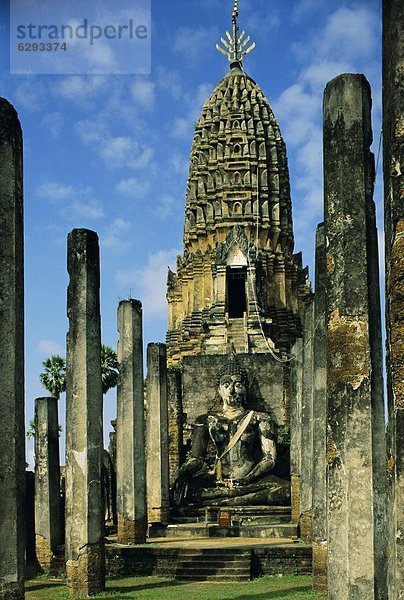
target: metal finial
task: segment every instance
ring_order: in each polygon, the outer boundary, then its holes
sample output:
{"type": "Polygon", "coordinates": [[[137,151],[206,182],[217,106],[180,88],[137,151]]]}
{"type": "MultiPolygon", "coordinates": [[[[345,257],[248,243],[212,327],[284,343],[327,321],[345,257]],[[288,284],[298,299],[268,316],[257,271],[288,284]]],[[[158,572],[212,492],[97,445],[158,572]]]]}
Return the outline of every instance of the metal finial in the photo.
{"type": "Polygon", "coordinates": [[[230,63],[241,63],[244,57],[255,48],[255,41],[249,47],[248,45],[250,41],[250,36],[245,37],[245,32],[243,31],[240,36],[238,35],[239,29],[238,25],[239,9],[239,0],[235,0],[232,16],[233,34],[231,35],[227,30],[226,32],[227,40],[222,37],[221,40],[223,47],[216,43],[216,49],[227,57],[230,63]]]}

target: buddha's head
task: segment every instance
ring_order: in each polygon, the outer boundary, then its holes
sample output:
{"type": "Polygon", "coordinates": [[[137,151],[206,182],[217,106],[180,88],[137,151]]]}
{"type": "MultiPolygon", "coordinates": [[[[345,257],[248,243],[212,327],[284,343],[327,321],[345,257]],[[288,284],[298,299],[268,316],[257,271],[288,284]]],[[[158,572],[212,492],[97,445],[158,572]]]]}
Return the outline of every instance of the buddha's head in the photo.
{"type": "Polygon", "coordinates": [[[234,408],[241,407],[245,405],[248,383],[247,372],[240,365],[235,354],[233,353],[220,373],[219,384],[219,393],[225,405],[234,408]]]}

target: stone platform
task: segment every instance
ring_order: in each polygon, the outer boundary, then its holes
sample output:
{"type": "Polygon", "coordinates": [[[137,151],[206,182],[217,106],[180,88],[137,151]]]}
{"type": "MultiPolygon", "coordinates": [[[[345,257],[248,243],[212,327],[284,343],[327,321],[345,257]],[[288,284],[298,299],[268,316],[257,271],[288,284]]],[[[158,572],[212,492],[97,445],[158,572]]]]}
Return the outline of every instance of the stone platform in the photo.
{"type": "Polygon", "coordinates": [[[204,508],[189,507],[176,509],[171,511],[171,521],[169,525],[154,524],[149,527],[149,538],[190,538],[194,539],[203,538],[279,538],[298,539],[298,528],[296,524],[291,523],[291,508],[287,506],[242,506],[225,508],[212,507],[204,508]],[[224,516],[224,522],[220,515],[224,516]]]}
{"type": "Polygon", "coordinates": [[[111,538],[106,547],[106,566],[108,575],[132,576],[137,575],[154,575],[185,580],[212,581],[232,581],[245,580],[264,575],[292,574],[301,575],[312,574],[312,554],[311,545],[287,538],[251,538],[247,539],[235,538],[195,538],[157,538],[142,545],[126,546],[115,543],[111,538]]]}

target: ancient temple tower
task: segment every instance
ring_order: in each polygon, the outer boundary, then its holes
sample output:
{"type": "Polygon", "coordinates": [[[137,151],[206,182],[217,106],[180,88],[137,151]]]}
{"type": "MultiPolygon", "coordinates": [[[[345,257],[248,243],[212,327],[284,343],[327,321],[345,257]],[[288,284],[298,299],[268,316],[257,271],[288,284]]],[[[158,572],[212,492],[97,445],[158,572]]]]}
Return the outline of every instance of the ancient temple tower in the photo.
{"type": "MultiPolygon", "coordinates": [[[[238,353],[264,353],[272,350],[288,352],[301,331],[302,298],[307,294],[307,273],[302,270],[301,256],[293,254],[294,245],[289,177],[285,144],[272,109],[259,86],[245,73],[241,62],[243,37],[237,33],[226,49],[230,61],[230,70],[205,103],[199,120],[196,125],[192,147],[185,209],[184,254],[178,258],[177,273],[169,272],[168,285],[169,322],[167,337],[168,365],[177,364],[185,355],[206,354],[225,354],[233,346],[238,353]]],[[[237,15],[233,15],[233,26],[237,26],[237,15]]]]}
{"type": "Polygon", "coordinates": [[[196,126],[192,147],[185,208],[184,253],[177,259],[177,273],[169,271],[167,296],[169,311],[167,339],[167,363],[176,373],[175,385],[169,386],[170,424],[170,468],[172,472],[181,460],[182,436],[185,442],[191,433],[196,417],[213,406],[218,372],[233,350],[249,373],[251,402],[270,411],[279,425],[289,425],[290,385],[290,350],[302,332],[304,307],[311,294],[307,270],[302,268],[301,254],[294,254],[294,245],[289,176],[285,143],[272,110],[260,87],[243,69],[242,59],[254,46],[238,27],[238,1],[233,12],[233,29],[217,48],[229,58],[230,69],[205,103],[196,126]]]}

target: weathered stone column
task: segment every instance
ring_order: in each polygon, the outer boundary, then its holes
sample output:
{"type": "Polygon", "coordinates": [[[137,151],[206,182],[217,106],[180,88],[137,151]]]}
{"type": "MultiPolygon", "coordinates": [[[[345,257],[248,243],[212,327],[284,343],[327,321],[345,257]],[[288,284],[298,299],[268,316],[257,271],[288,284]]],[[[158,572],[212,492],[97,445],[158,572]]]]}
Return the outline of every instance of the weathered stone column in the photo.
{"type": "Polygon", "coordinates": [[[118,347],[118,360],[120,364],[120,374],[118,384],[117,407],[117,493],[118,533],[118,542],[123,544],[134,543],[142,543],[146,542],[147,522],[146,488],[145,435],[144,406],[143,355],[142,316],[142,303],[136,300],[127,300],[119,302],[118,313],[118,329],[120,336],[118,347]]]}
{"type": "Polygon", "coordinates": [[[401,0],[384,0],[383,5],[383,137],[385,216],[386,282],[387,375],[388,405],[389,420],[388,443],[389,500],[388,505],[389,568],[388,577],[389,599],[394,600],[404,598],[404,296],[403,292],[404,282],[404,121],[404,6],[401,0]]]}
{"type": "Polygon", "coordinates": [[[183,457],[183,420],[182,397],[182,390],[181,373],[176,369],[167,369],[167,387],[169,414],[169,461],[170,483],[173,484],[181,464],[183,457]]]}
{"type": "Polygon", "coordinates": [[[327,412],[326,387],[326,357],[325,304],[326,266],[325,255],[326,251],[325,244],[324,224],[320,224],[317,229],[316,238],[315,271],[314,336],[313,361],[314,365],[313,420],[313,557],[313,589],[317,591],[327,591],[327,498],[326,475],[326,434],[327,412]]]}
{"type": "Polygon", "coordinates": [[[168,447],[168,414],[167,391],[166,346],[161,343],[150,343],[147,349],[147,380],[146,393],[147,413],[146,442],[147,464],[147,487],[148,519],[149,523],[167,523],[169,516],[169,470],[168,447]]]}
{"type": "Polygon", "coordinates": [[[22,133],[16,110],[4,99],[0,98],[0,363],[0,474],[0,600],[11,600],[24,598],[24,563],[25,541],[24,505],[25,493],[25,435],[24,412],[24,261],[23,228],[22,133]]]}
{"type": "Polygon", "coordinates": [[[94,595],[104,589],[104,551],[103,528],[104,511],[102,506],[101,473],[103,454],[103,402],[101,372],[101,349],[99,288],[100,284],[98,236],[95,232],[83,229],[75,229],[68,235],[68,269],[70,280],[68,291],[67,312],[69,320],[69,329],[67,341],[66,433],[66,568],[68,589],[74,597],[94,595]]]}
{"type": "Polygon", "coordinates": [[[58,400],[55,396],[35,399],[35,542],[37,559],[43,571],[51,571],[58,546],[63,542],[61,515],[60,480],[59,436],[58,423],[58,400]]]}
{"type": "Polygon", "coordinates": [[[299,523],[301,511],[300,509],[301,473],[301,442],[302,438],[301,423],[302,397],[302,379],[303,371],[302,367],[303,355],[303,339],[298,339],[292,349],[291,355],[290,386],[291,401],[290,402],[290,432],[291,436],[290,449],[291,481],[291,518],[294,523],[299,523]]]}
{"type": "Polygon", "coordinates": [[[314,322],[314,303],[312,298],[305,308],[303,339],[303,358],[302,397],[301,420],[301,489],[300,512],[300,528],[301,536],[308,541],[312,539],[312,473],[313,451],[313,344],[314,322]]]}
{"type": "Polygon", "coordinates": [[[327,243],[327,338],[327,405],[328,567],[328,592],[330,600],[386,598],[385,576],[386,558],[384,538],[385,526],[383,491],[386,485],[384,464],[385,452],[380,335],[380,315],[377,302],[378,282],[375,266],[376,232],[372,216],[373,202],[373,156],[369,150],[372,139],[370,86],[363,75],[344,74],[334,79],[326,86],[324,102],[325,232],[327,243]]]}

